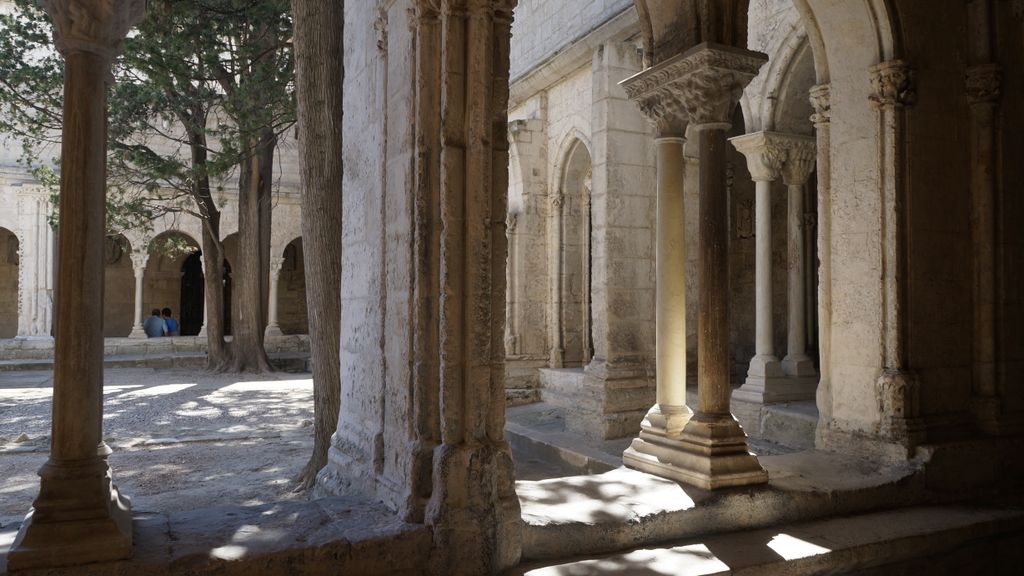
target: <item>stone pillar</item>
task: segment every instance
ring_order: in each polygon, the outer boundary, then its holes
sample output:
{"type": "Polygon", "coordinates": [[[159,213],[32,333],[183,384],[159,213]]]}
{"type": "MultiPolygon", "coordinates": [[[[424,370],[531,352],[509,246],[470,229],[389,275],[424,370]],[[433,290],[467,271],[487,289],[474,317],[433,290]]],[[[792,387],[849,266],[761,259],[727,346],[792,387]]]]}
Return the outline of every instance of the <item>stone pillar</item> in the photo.
{"type": "Polygon", "coordinates": [[[561,190],[557,190],[551,197],[550,214],[552,257],[551,267],[550,306],[550,335],[549,368],[562,368],[564,354],[562,320],[563,252],[562,241],[563,231],[563,210],[565,198],[561,190]]]}
{"type": "Polygon", "coordinates": [[[270,278],[269,291],[268,314],[268,322],[265,331],[265,338],[282,336],[283,334],[279,326],[278,311],[279,279],[284,261],[283,257],[272,257],[270,260],[270,278]]]}
{"type": "Polygon", "coordinates": [[[798,380],[807,390],[806,399],[813,398],[817,375],[812,359],[807,355],[806,286],[806,272],[804,196],[806,183],[814,169],[816,152],[814,139],[793,137],[789,141],[786,160],[782,173],[784,181],[788,189],[788,339],[787,354],[782,363],[783,369],[790,378],[798,380]]]}
{"type": "Polygon", "coordinates": [[[881,197],[882,205],[882,272],[881,276],[883,300],[883,370],[875,385],[880,413],[879,431],[881,436],[910,449],[926,439],[925,425],[921,417],[919,382],[907,365],[906,262],[907,257],[905,219],[906,174],[904,147],[906,139],[906,108],[915,104],[916,95],[912,71],[905,61],[892,60],[870,68],[871,92],[870,101],[877,111],[882,165],[881,197]]]}
{"type": "Polygon", "coordinates": [[[131,256],[135,278],[135,303],[133,328],[128,338],[142,339],[148,337],[143,328],[144,308],[143,297],[144,275],[149,255],[144,251],[135,251],[131,256]]]}
{"type": "Polygon", "coordinates": [[[52,567],[122,559],[132,555],[131,503],[116,490],[107,458],[111,451],[102,440],[104,343],[102,331],[104,268],[106,165],[106,97],[112,62],[128,29],[144,15],[144,0],[44,0],[43,4],[54,22],[56,47],[65,57],[60,209],[59,264],[57,278],[57,317],[78,321],[58,322],[56,329],[51,452],[47,463],[40,469],[41,489],[8,555],[8,570],[52,567]]]}
{"type": "MultiPolygon", "coordinates": [[[[699,139],[700,171],[700,259],[698,373],[698,408],[689,418],[685,412],[670,420],[655,409],[644,422],[641,434],[624,454],[625,465],[706,489],[764,483],[768,476],[746,446],[746,436],[730,411],[728,297],[728,221],[726,183],[726,131],[742,91],[765,61],[764,55],[736,48],[704,43],[624,81],[623,85],[644,111],[658,123],[662,134],[674,124],[679,135],[678,109],[683,109],[699,139]]],[[[669,141],[658,147],[665,152],[665,167],[676,165],[670,161],[669,141]]],[[[672,182],[676,175],[669,171],[663,181],[659,161],[659,184],[672,182]]],[[[658,342],[659,358],[665,348],[658,342]]],[[[682,151],[679,145],[678,156],[682,167],[682,151]]],[[[685,290],[674,296],[681,299],[685,290]]],[[[659,286],[659,304],[663,293],[659,286]]],[[[665,400],[674,401],[671,394],[665,400]]]]}
{"type": "Polygon", "coordinates": [[[517,289],[519,284],[518,273],[519,275],[516,226],[518,221],[518,215],[514,213],[508,213],[506,220],[506,225],[508,248],[506,311],[505,351],[506,358],[513,356],[518,353],[517,344],[519,318],[518,313],[519,298],[517,289]]]}
{"type": "Polygon", "coordinates": [[[54,271],[54,230],[49,226],[50,204],[47,190],[33,187],[19,191],[18,208],[21,231],[19,238],[19,296],[18,339],[52,339],[54,271]]]}
{"type": "Polygon", "coordinates": [[[816,130],[818,203],[818,256],[819,260],[818,281],[819,370],[820,376],[816,392],[816,402],[819,414],[817,431],[819,435],[826,430],[831,420],[832,406],[832,396],[830,376],[831,356],[832,279],[832,234],[831,159],[830,155],[831,87],[827,84],[812,87],[808,98],[814,110],[811,120],[816,130]]]}
{"type": "MultiPolygon", "coordinates": [[[[204,291],[203,306],[203,319],[201,328],[197,335],[197,336],[202,338],[207,336],[207,313],[208,309],[206,296],[204,291]]],[[[201,266],[204,273],[204,289],[205,287],[205,275],[208,274],[207,265],[207,258],[201,255],[200,260],[201,266]]]]}
{"type": "Polygon", "coordinates": [[[784,373],[774,349],[772,259],[772,231],[771,190],[772,184],[779,176],[786,154],[784,142],[773,133],[759,132],[734,138],[731,141],[734,147],[746,157],[749,172],[756,185],[755,196],[755,355],[751,360],[746,383],[734,393],[734,398],[759,403],[766,403],[776,401],[773,395],[785,386],[784,373]]]}

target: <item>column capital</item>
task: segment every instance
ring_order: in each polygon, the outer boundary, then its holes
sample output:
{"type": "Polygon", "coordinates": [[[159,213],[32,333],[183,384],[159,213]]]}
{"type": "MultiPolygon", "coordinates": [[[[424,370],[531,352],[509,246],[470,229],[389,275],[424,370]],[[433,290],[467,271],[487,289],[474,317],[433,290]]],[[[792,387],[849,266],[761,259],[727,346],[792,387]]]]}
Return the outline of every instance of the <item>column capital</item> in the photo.
{"type": "Polygon", "coordinates": [[[809,92],[809,100],[814,110],[814,114],[809,118],[816,126],[831,123],[831,84],[820,84],[812,87],[809,92]]]}
{"type": "Polygon", "coordinates": [[[905,62],[901,60],[893,60],[880,63],[870,68],[872,92],[869,99],[875,107],[880,109],[901,108],[913,105],[916,101],[916,87],[914,83],[913,69],[905,62]]]}
{"type": "Polygon", "coordinates": [[[773,181],[778,178],[786,158],[786,149],[781,139],[775,137],[774,133],[761,131],[732,138],[730,140],[736,150],[743,154],[747,161],[748,170],[755,181],[773,181]]]}
{"type": "Polygon", "coordinates": [[[732,113],[746,86],[753,78],[767,59],[764,54],[728,46],[709,43],[702,43],[679,55],[664,61],[625,80],[621,84],[630,98],[638,102],[642,110],[657,126],[662,135],[683,135],[687,124],[698,126],[731,124],[732,113]]]}
{"type": "Polygon", "coordinates": [[[131,255],[132,264],[136,275],[139,275],[143,273],[147,265],[149,256],[148,252],[144,251],[133,251],[131,255]]]}
{"type": "Polygon", "coordinates": [[[285,259],[282,257],[272,257],[269,264],[270,268],[270,273],[275,276],[281,272],[285,259]]]}
{"type": "Polygon", "coordinates": [[[786,140],[787,157],[782,170],[782,175],[784,182],[787,186],[801,186],[805,185],[815,167],[817,155],[817,141],[812,137],[788,136],[786,140]]]}
{"type": "Polygon", "coordinates": [[[59,51],[66,55],[70,52],[89,52],[112,60],[121,50],[123,41],[129,30],[144,17],[146,0],[42,0],[43,7],[52,18],[54,25],[54,41],[59,51]]]}
{"type": "Polygon", "coordinates": [[[965,74],[966,93],[970,104],[990,104],[999,100],[1001,96],[1002,72],[1001,66],[993,63],[970,67],[965,74]]]}

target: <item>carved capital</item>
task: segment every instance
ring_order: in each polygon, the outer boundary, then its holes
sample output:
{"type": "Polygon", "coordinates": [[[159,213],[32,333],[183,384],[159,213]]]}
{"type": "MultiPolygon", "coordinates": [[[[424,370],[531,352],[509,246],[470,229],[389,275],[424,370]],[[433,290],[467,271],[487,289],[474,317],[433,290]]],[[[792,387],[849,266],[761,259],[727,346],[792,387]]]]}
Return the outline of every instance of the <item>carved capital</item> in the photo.
{"type": "Polygon", "coordinates": [[[509,235],[515,233],[517,227],[518,219],[518,213],[508,213],[506,220],[506,228],[509,235]]]}
{"type": "Polygon", "coordinates": [[[899,60],[893,60],[873,66],[870,70],[872,90],[870,100],[876,108],[901,108],[913,105],[916,101],[916,90],[914,83],[913,71],[906,62],[899,60]]]}
{"type": "Polygon", "coordinates": [[[748,170],[755,181],[773,181],[778,178],[786,157],[786,150],[780,139],[774,138],[772,133],[762,131],[729,139],[737,151],[744,155],[747,161],[748,170]]]}
{"type": "Polygon", "coordinates": [[[276,277],[281,271],[283,267],[284,261],[284,257],[272,257],[269,262],[270,274],[276,277]]]}
{"type": "Polygon", "coordinates": [[[828,124],[831,120],[831,87],[829,83],[812,87],[809,93],[809,99],[814,111],[810,119],[815,125],[828,124]]]}
{"type": "Polygon", "coordinates": [[[149,254],[145,251],[132,251],[131,258],[134,271],[137,276],[141,276],[144,272],[148,262],[149,254]]]}
{"type": "Polygon", "coordinates": [[[732,113],[746,86],[754,77],[767,58],[762,54],[727,46],[705,43],[624,80],[621,84],[630,98],[638,103],[641,109],[656,125],[661,135],[683,135],[687,124],[704,125],[730,124],[732,113]]]}
{"type": "Polygon", "coordinates": [[[551,196],[551,206],[557,210],[561,210],[564,204],[565,196],[560,192],[559,192],[551,196]]]}
{"type": "Polygon", "coordinates": [[[817,152],[816,142],[814,138],[791,136],[786,139],[787,151],[786,160],[782,170],[782,175],[784,182],[787,186],[801,186],[805,185],[815,167],[817,152]]]}
{"type": "Polygon", "coordinates": [[[966,93],[971,104],[990,104],[999,100],[1001,93],[1002,70],[998,64],[986,64],[968,68],[965,79],[966,93]]]}
{"type": "Polygon", "coordinates": [[[64,54],[81,51],[92,53],[112,60],[121,50],[123,41],[129,30],[143,18],[145,13],[145,0],[42,0],[42,5],[54,22],[54,41],[59,51],[64,54]]]}

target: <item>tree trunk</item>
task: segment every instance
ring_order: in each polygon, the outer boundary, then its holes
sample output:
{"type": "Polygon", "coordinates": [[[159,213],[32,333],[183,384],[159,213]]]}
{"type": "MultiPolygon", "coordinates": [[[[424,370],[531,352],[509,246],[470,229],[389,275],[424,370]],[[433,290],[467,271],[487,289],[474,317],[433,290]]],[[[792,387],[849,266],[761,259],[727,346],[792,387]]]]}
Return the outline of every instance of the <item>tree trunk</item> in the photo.
{"type": "Polygon", "coordinates": [[[313,454],[297,479],[299,491],[312,487],[318,472],[326,463],[331,436],[336,429],[340,406],[340,286],[341,282],[342,144],[343,16],[344,2],[323,2],[319,0],[293,0],[297,81],[299,153],[303,193],[301,199],[303,248],[306,261],[306,292],[313,373],[315,426],[313,454]]]}
{"type": "Polygon", "coordinates": [[[264,346],[263,286],[270,281],[262,272],[269,269],[269,249],[265,245],[263,228],[269,225],[270,195],[272,184],[273,157],[276,140],[273,131],[264,129],[249,140],[249,152],[241,165],[239,184],[239,207],[238,238],[239,244],[237,272],[233,271],[233,296],[237,295],[236,315],[232,322],[233,341],[231,348],[232,361],[231,370],[238,372],[268,372],[272,371],[264,346]]]}

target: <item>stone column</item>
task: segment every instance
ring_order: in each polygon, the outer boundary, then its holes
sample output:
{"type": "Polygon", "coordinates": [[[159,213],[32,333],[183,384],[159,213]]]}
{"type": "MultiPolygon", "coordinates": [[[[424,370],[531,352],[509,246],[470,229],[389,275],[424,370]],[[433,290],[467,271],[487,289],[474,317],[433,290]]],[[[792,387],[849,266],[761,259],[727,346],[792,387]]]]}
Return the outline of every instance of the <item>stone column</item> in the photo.
{"type": "Polygon", "coordinates": [[[771,396],[785,385],[783,369],[774,351],[772,257],[772,226],[771,193],[772,183],[778,178],[786,155],[785,142],[774,133],[759,132],[734,138],[731,141],[734,147],[746,157],[749,172],[755,182],[755,332],[755,355],[751,360],[746,383],[734,393],[734,398],[757,403],[767,403],[777,400],[771,396]]]}
{"type": "Polygon", "coordinates": [[[49,224],[50,204],[46,189],[34,187],[19,191],[18,208],[21,231],[19,235],[19,298],[18,339],[50,339],[52,330],[54,273],[54,233],[49,224]]]}
{"type": "Polygon", "coordinates": [[[907,257],[905,220],[906,172],[904,148],[906,139],[906,108],[915,104],[916,96],[912,70],[905,61],[892,60],[870,68],[871,92],[870,101],[877,111],[882,165],[881,197],[882,205],[882,289],[884,306],[882,338],[884,368],[876,383],[876,389],[881,415],[879,426],[880,435],[909,449],[926,440],[926,429],[921,417],[919,382],[907,365],[906,262],[907,257]]]}
{"type": "MultiPolygon", "coordinates": [[[[199,337],[207,337],[207,316],[208,306],[206,305],[207,299],[204,291],[203,306],[203,319],[201,328],[197,335],[199,337]]],[[[201,266],[204,273],[204,290],[205,288],[205,276],[208,272],[207,267],[207,258],[201,255],[200,260],[201,266]]]]}
{"type": "Polygon", "coordinates": [[[550,219],[552,230],[551,236],[552,256],[551,268],[550,307],[550,339],[549,368],[562,368],[564,355],[562,319],[563,251],[562,243],[563,231],[563,210],[565,198],[560,189],[551,197],[551,214],[550,219]]]}
{"type": "Polygon", "coordinates": [[[56,329],[51,452],[47,463],[39,470],[41,489],[8,555],[9,571],[124,559],[132,554],[131,502],[116,491],[107,458],[111,451],[102,438],[103,396],[103,313],[106,164],[106,97],[112,62],[128,29],[144,15],[144,0],[44,0],[43,4],[54,21],[56,46],[65,58],[60,208],[59,265],[57,275],[57,318],[78,320],[58,323],[56,329]]]}
{"type": "Polygon", "coordinates": [[[135,251],[131,256],[135,278],[135,309],[133,328],[128,338],[142,339],[147,337],[143,327],[144,308],[143,298],[144,275],[149,255],[145,251],[135,251]]]}
{"type": "Polygon", "coordinates": [[[519,278],[518,253],[517,249],[518,245],[516,229],[519,215],[515,213],[509,213],[506,218],[506,227],[508,247],[506,308],[505,354],[507,358],[518,354],[517,341],[519,320],[518,316],[519,296],[518,292],[519,278]]]}
{"type": "Polygon", "coordinates": [[[814,109],[811,119],[816,131],[818,203],[818,255],[820,263],[818,272],[819,380],[816,392],[816,402],[819,413],[818,426],[819,433],[827,429],[832,415],[832,395],[830,377],[831,352],[832,276],[832,254],[831,226],[832,218],[830,132],[831,110],[831,87],[827,84],[814,86],[810,91],[809,99],[814,109]]]}
{"type": "Polygon", "coordinates": [[[270,278],[269,291],[268,314],[268,323],[265,332],[265,338],[276,337],[284,335],[279,327],[278,312],[279,279],[285,258],[279,257],[272,257],[270,260],[270,278]]]}
{"type": "MultiPolygon", "coordinates": [[[[700,162],[700,260],[698,372],[698,409],[689,417],[664,418],[657,409],[645,421],[641,434],[623,456],[625,465],[706,489],[764,483],[768,476],[746,446],[746,436],[730,412],[728,299],[728,221],[726,183],[726,131],[742,91],[764,63],[764,55],[735,48],[711,44],[701,44],[623,82],[629,94],[662,127],[678,106],[686,111],[691,130],[698,134],[700,162]]],[[[666,166],[683,165],[680,142],[665,142],[658,149],[665,152],[666,166]],[[667,146],[678,147],[678,165],[668,160],[677,154],[667,146]]],[[[666,185],[682,174],[668,172],[664,181],[666,185]]],[[[661,193],[659,187],[659,244],[661,240],[661,193]]],[[[658,350],[659,359],[664,347],[659,339],[658,350]]],[[[661,181],[661,157],[659,153],[659,185],[661,181]]],[[[664,293],[659,284],[659,305],[664,293]]],[[[659,269],[662,263],[659,245],[659,269]]],[[[659,278],[666,270],[658,269],[659,278]]]]}
{"type": "Polygon", "coordinates": [[[806,399],[813,398],[814,388],[817,382],[817,374],[812,360],[807,353],[806,290],[806,272],[804,196],[806,183],[814,169],[816,151],[814,138],[790,137],[786,161],[782,173],[783,179],[788,189],[788,334],[787,354],[782,363],[782,368],[791,379],[799,380],[802,388],[806,388],[806,399]]]}

